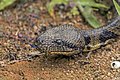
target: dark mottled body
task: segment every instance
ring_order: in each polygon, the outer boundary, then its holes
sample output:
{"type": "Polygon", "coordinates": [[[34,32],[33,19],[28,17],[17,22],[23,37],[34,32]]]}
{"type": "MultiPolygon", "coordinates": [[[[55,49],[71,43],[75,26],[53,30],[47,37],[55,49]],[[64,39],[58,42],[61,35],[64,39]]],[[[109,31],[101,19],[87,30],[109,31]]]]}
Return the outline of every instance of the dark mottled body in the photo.
{"type": "Polygon", "coordinates": [[[107,23],[109,24],[105,26],[97,29],[89,30],[81,30],[73,26],[69,25],[63,25],[53,28],[50,29],[45,31],[45,32],[36,38],[35,44],[40,52],[41,52],[52,54],[56,54],[69,55],[77,54],[82,52],[91,51],[99,48],[104,45],[105,45],[112,40],[118,37],[119,35],[120,37],[120,16],[119,16],[110,23],[107,23]]]}

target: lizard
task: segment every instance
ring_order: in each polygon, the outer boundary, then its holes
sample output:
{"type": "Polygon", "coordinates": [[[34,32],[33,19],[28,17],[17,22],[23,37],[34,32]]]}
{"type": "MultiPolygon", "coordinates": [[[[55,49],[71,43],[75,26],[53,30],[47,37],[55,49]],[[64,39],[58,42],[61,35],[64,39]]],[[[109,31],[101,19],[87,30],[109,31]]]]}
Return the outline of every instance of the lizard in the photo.
{"type": "MultiPolygon", "coordinates": [[[[58,26],[48,29],[40,34],[41,35],[38,35],[34,41],[33,46],[39,51],[36,51],[26,55],[25,53],[25,55],[21,57],[16,55],[12,53],[5,55],[6,56],[2,59],[4,60],[0,60],[0,66],[6,66],[6,64],[10,64],[21,61],[29,61],[36,56],[39,56],[44,54],[53,55],[61,55],[70,56],[86,52],[90,52],[91,52],[108,44],[109,43],[113,42],[113,40],[114,40],[120,36],[120,16],[118,16],[110,22],[109,22],[105,25],[99,28],[88,30],[82,30],[72,25],[68,25],[68,24],[58,26]]],[[[88,53],[88,57],[87,55],[88,58],[90,54],[88,53]]]]}
{"type": "MultiPolygon", "coordinates": [[[[67,24],[54,27],[49,29],[45,31],[40,35],[38,35],[34,41],[33,45],[35,46],[38,51],[36,51],[26,55],[26,53],[24,56],[20,57],[16,55],[11,53],[4,56],[3,60],[0,60],[0,66],[6,66],[6,64],[10,64],[21,61],[27,61],[32,60],[33,57],[38,56],[44,54],[57,55],[61,55],[70,56],[86,52],[90,52],[102,47],[103,46],[104,46],[111,42],[115,39],[119,37],[120,35],[120,16],[118,16],[110,22],[109,22],[105,25],[99,28],[88,30],[82,30],[74,26],[70,25],[67,24]]],[[[88,55],[89,57],[89,54],[88,55]]]]}
{"type": "Polygon", "coordinates": [[[40,53],[53,54],[57,55],[57,54],[69,56],[76,54],[87,52],[90,52],[102,47],[103,46],[104,46],[111,42],[120,36],[120,16],[118,16],[113,20],[110,21],[112,22],[109,22],[105,25],[99,28],[87,30],[82,30],[72,25],[65,24],[63,25],[57,26],[53,28],[47,30],[43,33],[42,34],[37,36],[34,42],[34,44],[40,52],[40,53]]]}

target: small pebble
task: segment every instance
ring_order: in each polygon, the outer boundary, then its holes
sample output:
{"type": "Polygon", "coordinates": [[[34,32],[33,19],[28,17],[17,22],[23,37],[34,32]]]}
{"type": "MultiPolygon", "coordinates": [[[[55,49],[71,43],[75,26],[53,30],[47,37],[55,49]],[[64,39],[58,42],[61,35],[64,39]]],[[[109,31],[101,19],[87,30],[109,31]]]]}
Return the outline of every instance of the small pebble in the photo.
{"type": "Polygon", "coordinates": [[[111,63],[111,67],[116,69],[120,68],[120,61],[114,61],[111,63]]]}

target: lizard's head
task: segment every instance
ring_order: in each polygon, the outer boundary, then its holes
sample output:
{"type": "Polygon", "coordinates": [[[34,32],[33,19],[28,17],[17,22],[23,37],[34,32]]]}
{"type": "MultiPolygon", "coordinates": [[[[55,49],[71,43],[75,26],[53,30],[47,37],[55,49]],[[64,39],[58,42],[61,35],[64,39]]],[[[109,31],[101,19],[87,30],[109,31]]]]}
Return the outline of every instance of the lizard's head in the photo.
{"type": "Polygon", "coordinates": [[[55,55],[57,52],[58,54],[61,53],[62,55],[62,52],[71,52],[77,50],[78,50],[78,48],[74,43],[74,41],[77,35],[77,31],[76,33],[72,28],[71,32],[69,27],[69,30],[62,28],[60,28],[56,27],[58,28],[53,28],[49,30],[48,30],[44,33],[38,37],[36,38],[35,45],[36,45],[38,50],[41,52],[45,52],[46,54],[46,52],[50,53],[54,53],[55,51],[55,55]]]}
{"type": "Polygon", "coordinates": [[[35,44],[36,45],[38,50],[41,52],[45,52],[54,53],[55,51],[55,55],[57,51],[57,53],[60,52],[61,52],[62,55],[62,52],[69,52],[74,51],[72,50],[76,48],[76,46],[74,44],[70,43],[69,43],[63,39],[61,38],[54,38],[56,37],[52,38],[51,36],[41,36],[43,35],[40,36],[36,39],[35,44]]]}

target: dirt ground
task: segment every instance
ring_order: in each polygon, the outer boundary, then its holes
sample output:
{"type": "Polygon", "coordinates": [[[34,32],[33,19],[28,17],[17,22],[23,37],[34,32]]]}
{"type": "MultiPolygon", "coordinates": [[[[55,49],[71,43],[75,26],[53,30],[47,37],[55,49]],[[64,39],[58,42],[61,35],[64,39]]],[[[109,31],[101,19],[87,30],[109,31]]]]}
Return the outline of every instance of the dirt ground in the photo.
{"type": "MultiPolygon", "coordinates": [[[[32,61],[24,61],[18,62],[4,66],[0,66],[0,80],[120,80],[120,69],[112,69],[110,63],[115,60],[120,60],[120,41],[119,39],[113,43],[106,46],[92,53],[88,59],[79,56],[75,58],[69,57],[56,58],[52,56],[46,58],[44,55],[42,55],[33,59],[32,61]]],[[[24,4],[22,3],[13,6],[8,8],[3,11],[0,12],[0,59],[1,59],[7,54],[19,55],[19,56],[30,53],[35,51],[37,50],[30,46],[31,45],[34,38],[39,34],[42,25],[43,26],[49,26],[46,28],[50,28],[49,25],[65,24],[69,23],[73,25],[82,29],[90,29],[90,26],[85,22],[81,16],[70,16],[72,17],[62,14],[58,15],[57,13],[54,20],[48,13],[45,6],[47,1],[45,0],[35,0],[35,2],[29,2],[24,4]]],[[[10,57],[9,55],[8,58],[10,57]]]]}

